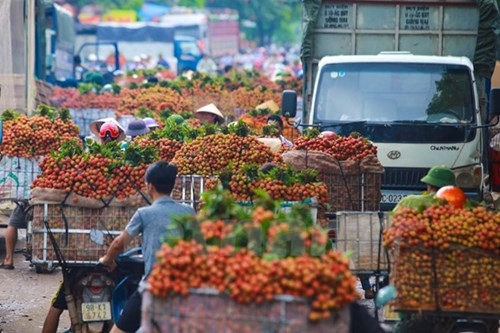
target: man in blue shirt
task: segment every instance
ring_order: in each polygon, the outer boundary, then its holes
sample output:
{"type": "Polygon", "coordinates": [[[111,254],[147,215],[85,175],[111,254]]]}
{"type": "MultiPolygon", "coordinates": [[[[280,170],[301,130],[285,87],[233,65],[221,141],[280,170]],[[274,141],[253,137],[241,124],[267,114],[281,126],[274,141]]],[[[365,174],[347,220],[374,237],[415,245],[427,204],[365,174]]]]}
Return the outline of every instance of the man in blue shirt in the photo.
{"type": "MultiPolygon", "coordinates": [[[[113,241],[105,255],[98,261],[112,271],[116,266],[115,259],[123,251],[133,238],[142,233],[142,248],[145,265],[145,278],[149,275],[156,260],[155,256],[161,245],[161,237],[169,233],[173,236],[181,236],[182,230],[172,225],[172,217],[189,214],[195,214],[194,209],[190,206],[178,203],[169,197],[175,183],[177,172],[177,167],[162,160],[151,165],[147,170],[145,178],[148,193],[153,201],[151,206],[138,209],[122,233],[113,241]]],[[[119,319],[111,332],[135,332],[140,328],[142,295],[137,290],[127,302],[119,319]]]]}

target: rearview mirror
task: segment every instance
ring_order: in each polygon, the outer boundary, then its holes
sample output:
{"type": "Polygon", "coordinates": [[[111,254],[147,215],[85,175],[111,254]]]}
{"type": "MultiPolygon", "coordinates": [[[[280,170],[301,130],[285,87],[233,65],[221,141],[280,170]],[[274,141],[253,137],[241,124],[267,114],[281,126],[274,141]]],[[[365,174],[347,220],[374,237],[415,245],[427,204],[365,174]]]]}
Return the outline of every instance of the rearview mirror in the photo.
{"type": "Polygon", "coordinates": [[[490,95],[489,114],[491,116],[495,116],[500,115],[500,88],[492,88],[490,91],[490,95]]]}
{"type": "Polygon", "coordinates": [[[282,94],[282,115],[287,118],[294,118],[296,114],[297,108],[297,94],[295,91],[291,90],[285,90],[282,94]]]}

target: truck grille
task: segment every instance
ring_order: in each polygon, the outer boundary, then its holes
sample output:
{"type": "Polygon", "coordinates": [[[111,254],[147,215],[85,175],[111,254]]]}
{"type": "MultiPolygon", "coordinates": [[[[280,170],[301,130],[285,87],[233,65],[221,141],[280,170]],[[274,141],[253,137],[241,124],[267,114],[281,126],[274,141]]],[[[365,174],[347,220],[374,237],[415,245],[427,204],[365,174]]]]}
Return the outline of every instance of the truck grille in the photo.
{"type": "Polygon", "coordinates": [[[421,182],[421,178],[427,174],[428,168],[385,168],[385,171],[382,177],[382,188],[390,188],[397,189],[402,188],[410,190],[420,190],[425,189],[425,185],[421,182]]]}

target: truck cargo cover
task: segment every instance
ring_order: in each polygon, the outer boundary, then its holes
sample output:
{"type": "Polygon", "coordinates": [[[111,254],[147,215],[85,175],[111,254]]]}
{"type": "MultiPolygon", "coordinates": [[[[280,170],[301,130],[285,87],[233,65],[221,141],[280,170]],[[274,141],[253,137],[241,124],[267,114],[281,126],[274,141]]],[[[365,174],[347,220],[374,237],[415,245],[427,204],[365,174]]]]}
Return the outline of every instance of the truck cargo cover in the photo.
{"type": "Polygon", "coordinates": [[[173,42],[175,30],[174,26],[161,24],[147,23],[141,23],[118,24],[110,23],[97,24],[96,29],[96,34],[99,41],[124,41],[145,42],[149,41],[162,42],[173,42]]]}
{"type": "MultiPolygon", "coordinates": [[[[474,54],[473,62],[476,74],[486,78],[490,78],[494,70],[496,61],[496,44],[499,31],[499,12],[497,4],[495,0],[478,0],[479,12],[479,22],[476,46],[474,54]]],[[[313,56],[313,34],[318,18],[323,0],[302,0],[302,28],[303,32],[301,50],[301,58],[304,64],[311,61],[313,56]]],[[[405,2],[404,4],[413,5],[422,5],[422,3],[405,2]]],[[[436,6],[446,4],[442,2],[436,2],[436,6]]],[[[331,3],[341,3],[339,0],[331,3]]]]}

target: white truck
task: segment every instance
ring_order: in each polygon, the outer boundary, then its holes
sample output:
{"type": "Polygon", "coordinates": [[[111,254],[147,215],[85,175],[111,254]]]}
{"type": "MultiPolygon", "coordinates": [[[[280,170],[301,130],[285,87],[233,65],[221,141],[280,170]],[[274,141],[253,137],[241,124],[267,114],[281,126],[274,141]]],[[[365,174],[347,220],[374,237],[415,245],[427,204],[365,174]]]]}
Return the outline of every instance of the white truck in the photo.
{"type": "Polygon", "coordinates": [[[239,52],[240,40],[239,19],[238,12],[234,10],[226,8],[209,8],[196,11],[190,8],[178,7],[173,7],[170,11],[161,18],[161,22],[171,24],[176,26],[176,32],[197,38],[200,42],[204,53],[215,59],[229,54],[234,55],[239,52]]]}
{"type": "MultiPolygon", "coordinates": [[[[420,180],[430,167],[443,164],[451,167],[456,174],[457,185],[465,189],[469,196],[480,198],[485,187],[484,176],[487,172],[488,119],[499,110],[488,111],[489,82],[495,65],[499,14],[496,2],[488,0],[428,1],[364,1],[334,2],[326,0],[303,0],[303,21],[304,31],[301,53],[304,69],[304,118],[306,124],[345,135],[358,132],[372,141],[378,148],[378,157],[385,169],[382,181],[382,210],[390,210],[404,196],[426,190],[420,180]]],[[[291,91],[283,95],[283,111],[285,115],[295,116],[296,97],[291,91]]]]}

